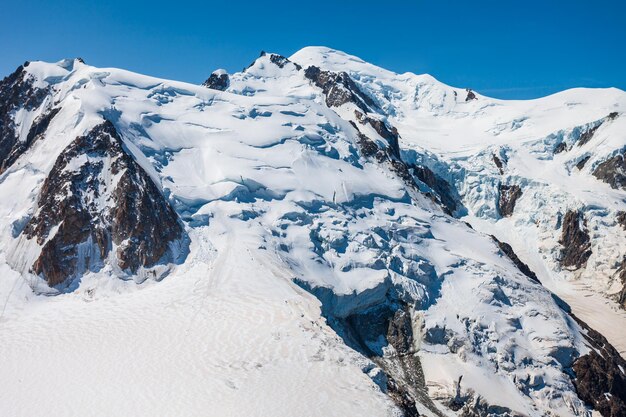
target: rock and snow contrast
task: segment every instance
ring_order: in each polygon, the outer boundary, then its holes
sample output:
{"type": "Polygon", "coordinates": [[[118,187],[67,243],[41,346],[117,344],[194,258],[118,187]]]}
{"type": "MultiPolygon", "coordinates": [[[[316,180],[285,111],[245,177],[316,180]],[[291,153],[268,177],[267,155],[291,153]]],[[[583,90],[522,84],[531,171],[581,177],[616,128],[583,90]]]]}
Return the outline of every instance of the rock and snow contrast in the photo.
{"type": "Polygon", "coordinates": [[[0,83],[0,412],[13,416],[205,415],[210,416],[626,416],[626,116],[626,93],[616,89],[574,89],[537,100],[509,101],[491,99],[469,89],[448,87],[428,75],[396,74],[329,48],[309,47],[288,58],[265,52],[241,73],[214,72],[199,86],[108,68],[93,68],[79,59],[55,63],[29,62],[0,83]]]}

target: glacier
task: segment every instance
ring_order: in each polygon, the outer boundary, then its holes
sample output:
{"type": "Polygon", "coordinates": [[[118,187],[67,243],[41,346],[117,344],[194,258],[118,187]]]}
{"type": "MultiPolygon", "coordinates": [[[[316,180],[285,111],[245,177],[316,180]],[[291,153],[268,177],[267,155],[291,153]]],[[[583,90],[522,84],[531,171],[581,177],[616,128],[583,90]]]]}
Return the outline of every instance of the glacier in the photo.
{"type": "Polygon", "coordinates": [[[241,73],[214,72],[202,86],[160,79],[113,68],[94,68],[77,59],[55,63],[29,62],[4,81],[0,151],[0,333],[0,408],[6,416],[71,415],[472,416],[619,416],[624,407],[626,334],[620,271],[626,271],[625,193],[619,159],[626,146],[626,93],[617,89],[575,89],[532,101],[502,101],[440,83],[430,75],[396,74],[329,47],[307,47],[288,58],[265,52],[241,73]],[[519,189],[506,212],[498,204],[505,189],[519,189]],[[566,250],[574,252],[577,262],[563,263],[566,250]],[[520,262],[537,275],[535,280],[520,269],[520,262]]]}

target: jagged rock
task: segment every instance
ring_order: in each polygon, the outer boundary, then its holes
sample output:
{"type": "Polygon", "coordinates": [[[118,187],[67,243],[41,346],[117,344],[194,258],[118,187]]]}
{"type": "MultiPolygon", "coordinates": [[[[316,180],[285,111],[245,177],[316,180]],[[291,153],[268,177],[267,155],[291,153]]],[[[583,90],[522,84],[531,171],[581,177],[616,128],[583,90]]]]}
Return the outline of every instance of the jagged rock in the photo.
{"type": "Polygon", "coordinates": [[[449,183],[437,175],[426,166],[412,166],[413,172],[416,177],[431,188],[436,194],[441,204],[447,209],[449,213],[454,213],[458,207],[458,199],[455,195],[455,191],[449,183]]]}
{"type": "Polygon", "coordinates": [[[326,104],[330,107],[338,107],[349,102],[353,103],[364,112],[368,112],[371,109],[378,109],[376,103],[367,95],[361,91],[349,75],[345,72],[336,73],[328,71],[324,71],[315,66],[310,66],[305,71],[305,76],[310,80],[318,87],[322,89],[326,99],[326,104]]]}
{"type": "Polygon", "coordinates": [[[500,173],[502,176],[504,173],[504,168],[503,170],[504,165],[502,161],[497,155],[493,154],[492,157],[492,158],[500,173]]]}
{"type": "Polygon", "coordinates": [[[491,235],[492,239],[497,243],[500,249],[518,268],[522,273],[536,282],[540,283],[539,279],[538,279],[536,274],[532,271],[528,265],[521,261],[515,253],[512,248],[508,243],[498,240],[495,236],[491,235]]]}
{"type": "Polygon", "coordinates": [[[418,402],[427,407],[437,416],[441,415],[437,408],[429,397],[420,360],[413,350],[413,331],[409,306],[402,302],[393,301],[389,299],[385,302],[374,306],[363,311],[357,312],[341,320],[333,319],[332,324],[348,345],[361,352],[374,361],[385,373],[387,377],[387,392],[390,397],[407,416],[419,416],[416,406],[418,402]],[[382,351],[381,338],[385,341],[387,345],[393,347],[392,353],[382,351]]]}
{"type": "Polygon", "coordinates": [[[617,217],[617,221],[626,231],[626,211],[619,211],[617,214],[616,219],[617,217]]]}
{"type": "Polygon", "coordinates": [[[32,144],[37,137],[47,126],[56,113],[49,113],[48,117],[40,118],[34,122],[25,142],[20,142],[13,117],[15,112],[21,108],[30,111],[40,107],[50,92],[49,89],[35,87],[33,78],[29,76],[25,69],[30,63],[26,62],[23,66],[18,67],[16,71],[7,77],[0,81],[0,174],[13,164],[32,144]]]}
{"type": "Polygon", "coordinates": [[[508,185],[500,184],[499,189],[498,210],[501,216],[508,217],[512,215],[517,201],[522,195],[522,189],[517,185],[508,185]]]}
{"type": "Polygon", "coordinates": [[[622,308],[626,309],[626,256],[624,256],[623,260],[618,268],[616,273],[620,280],[622,284],[622,288],[618,296],[618,302],[622,308]]]}
{"type": "Polygon", "coordinates": [[[269,59],[270,57],[270,62],[274,63],[276,65],[280,68],[284,68],[285,64],[291,63],[300,71],[302,67],[298,64],[291,61],[287,58],[281,55],[271,53],[269,59]]]}
{"type": "Polygon", "coordinates": [[[225,91],[229,85],[229,76],[227,72],[223,70],[215,70],[210,76],[202,85],[209,88],[221,91],[225,91]]]}
{"type": "Polygon", "coordinates": [[[573,382],[579,397],[595,410],[605,417],[621,417],[626,415],[626,362],[604,336],[592,329],[579,319],[572,315],[586,332],[585,337],[592,349],[589,353],[576,359],[573,365],[575,376],[573,382]]]}
{"type": "Polygon", "coordinates": [[[457,201],[451,188],[447,182],[439,177],[426,167],[422,167],[414,165],[409,165],[395,156],[394,151],[390,149],[382,149],[372,140],[360,132],[357,126],[354,122],[350,122],[357,132],[357,143],[361,152],[364,157],[374,157],[378,163],[388,162],[392,171],[396,174],[407,184],[416,190],[421,191],[434,202],[440,205],[448,214],[452,214],[457,208],[457,201]],[[420,186],[416,183],[415,176],[435,192],[434,194],[428,191],[420,190],[420,186]]]}
{"type": "Polygon", "coordinates": [[[555,147],[554,152],[556,154],[558,154],[562,152],[567,150],[567,145],[565,142],[561,142],[555,147]]]}
{"type": "Polygon", "coordinates": [[[559,242],[563,246],[563,250],[560,262],[562,266],[577,269],[585,265],[591,254],[591,247],[590,238],[586,228],[586,220],[581,212],[577,211],[568,211],[565,215],[562,222],[562,233],[559,242]]]}
{"type": "Polygon", "coordinates": [[[170,244],[174,241],[183,238],[184,231],[176,215],[152,180],[124,148],[122,141],[111,122],[105,121],[84,135],[77,138],[61,153],[44,183],[39,198],[37,212],[26,225],[22,233],[29,239],[35,239],[42,247],[40,255],[32,266],[32,272],[43,277],[50,286],[65,284],[87,271],[101,269],[114,244],[117,249],[114,255],[115,260],[120,269],[136,273],[140,267],[151,267],[165,259],[174,260],[170,244]]]}
{"type": "Polygon", "coordinates": [[[578,170],[582,170],[582,169],[589,160],[592,157],[588,155],[580,159],[576,164],[576,166],[578,170]]]}
{"type": "Polygon", "coordinates": [[[397,129],[392,126],[388,126],[384,121],[377,119],[371,117],[362,113],[355,109],[355,115],[360,123],[364,125],[368,124],[384,139],[389,143],[390,149],[393,156],[400,159],[399,136],[397,129]]]}
{"type": "Polygon", "coordinates": [[[593,137],[598,128],[603,125],[606,121],[610,121],[616,119],[619,113],[615,112],[611,112],[609,115],[602,119],[595,125],[589,128],[581,134],[578,140],[578,146],[582,146],[590,141],[593,137]]]}
{"type": "Polygon", "coordinates": [[[599,164],[592,173],[597,178],[609,184],[613,188],[626,190],[626,148],[619,153],[599,164]]]}
{"type": "Polygon", "coordinates": [[[581,134],[578,140],[578,146],[582,146],[590,141],[593,136],[597,130],[602,124],[602,122],[600,122],[600,123],[594,126],[589,128],[584,132],[581,134]]]}
{"type": "Polygon", "coordinates": [[[468,102],[466,101],[476,100],[477,98],[474,92],[470,89],[466,89],[467,95],[465,101],[468,102]]]}

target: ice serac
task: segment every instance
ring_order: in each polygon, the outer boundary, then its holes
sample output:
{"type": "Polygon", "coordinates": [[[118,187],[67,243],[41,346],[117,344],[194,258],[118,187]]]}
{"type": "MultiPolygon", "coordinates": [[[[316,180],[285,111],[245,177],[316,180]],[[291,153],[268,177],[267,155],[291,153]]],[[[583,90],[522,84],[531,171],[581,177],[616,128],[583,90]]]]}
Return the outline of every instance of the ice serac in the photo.
{"type": "Polygon", "coordinates": [[[156,277],[156,271],[150,269],[158,264],[177,261],[180,254],[175,245],[183,246],[184,230],[176,214],[163,197],[159,189],[124,147],[122,140],[111,122],[105,121],[76,139],[59,155],[40,192],[36,214],[27,223],[22,233],[27,239],[34,239],[41,247],[41,252],[31,268],[34,273],[43,277],[50,286],[66,286],[86,272],[100,270],[108,260],[123,273],[136,275],[141,267],[156,277]]]}

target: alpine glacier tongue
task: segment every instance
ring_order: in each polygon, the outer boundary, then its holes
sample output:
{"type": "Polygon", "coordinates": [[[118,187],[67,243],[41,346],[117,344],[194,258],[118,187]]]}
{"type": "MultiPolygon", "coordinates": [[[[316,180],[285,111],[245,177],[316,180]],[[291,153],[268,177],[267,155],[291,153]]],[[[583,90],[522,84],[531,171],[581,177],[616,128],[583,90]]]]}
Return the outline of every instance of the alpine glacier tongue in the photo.
{"type": "Polygon", "coordinates": [[[153,78],[113,68],[94,68],[78,60],[26,64],[0,83],[0,253],[0,367],[7,371],[0,383],[0,409],[8,415],[134,415],[138,414],[214,415],[425,416],[620,416],[626,414],[625,340],[623,334],[626,260],[624,169],[626,93],[618,90],[572,90],[539,100],[509,102],[488,98],[469,89],[448,87],[428,75],[396,74],[330,48],[311,47],[287,57],[265,52],[241,73],[213,72],[202,86],[153,78]],[[64,380],[63,389],[49,389],[64,380]]]}

